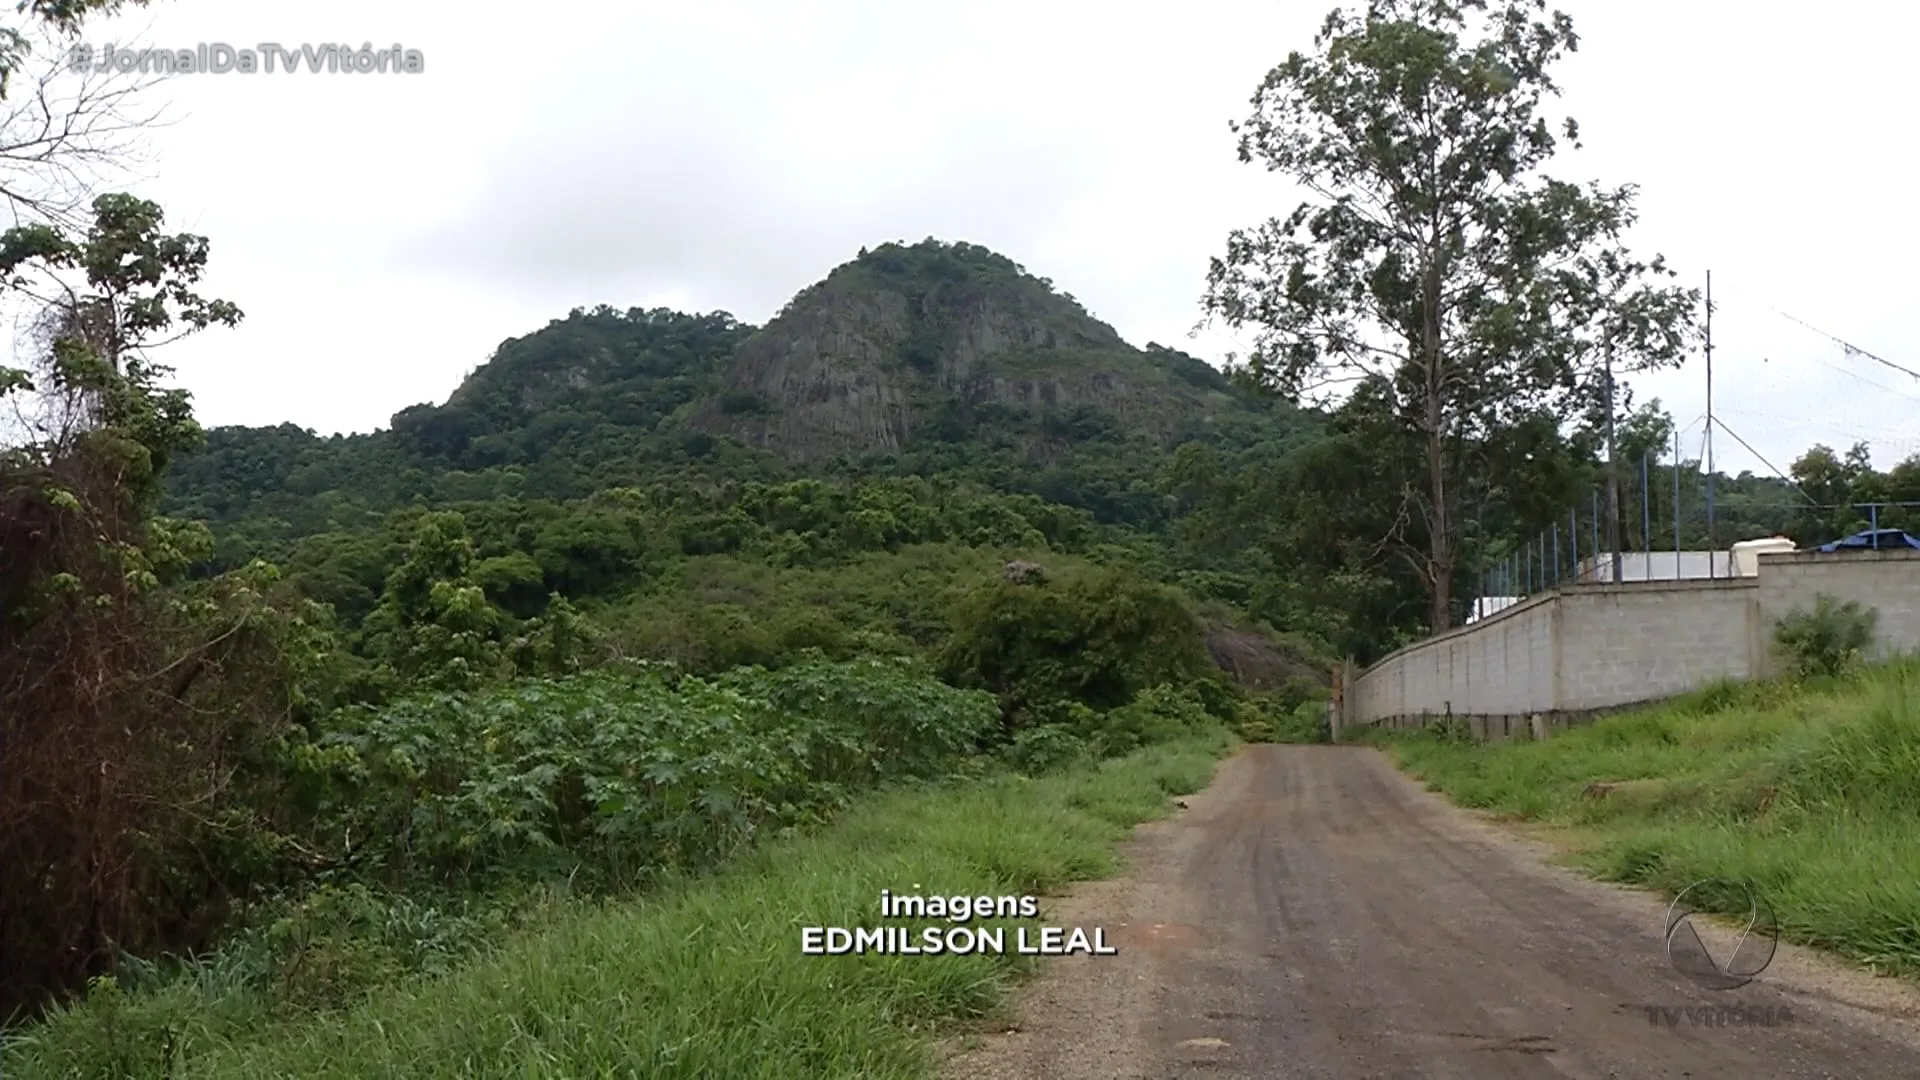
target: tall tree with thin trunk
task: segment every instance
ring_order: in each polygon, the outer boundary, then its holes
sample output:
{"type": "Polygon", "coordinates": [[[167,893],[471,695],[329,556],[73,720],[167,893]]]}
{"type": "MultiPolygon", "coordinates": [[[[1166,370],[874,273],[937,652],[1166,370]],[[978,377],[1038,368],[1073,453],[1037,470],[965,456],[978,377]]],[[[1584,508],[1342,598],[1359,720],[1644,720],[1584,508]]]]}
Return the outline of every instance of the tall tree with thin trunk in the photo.
{"type": "MultiPolygon", "coordinates": [[[[1425,475],[1404,486],[1414,527],[1394,537],[1428,586],[1433,631],[1451,627],[1454,576],[1461,571],[1460,490],[1485,454],[1475,451],[1513,424],[1550,412],[1569,418],[1590,405],[1603,350],[1592,348],[1594,326],[1622,322],[1615,300],[1635,295],[1635,318],[1651,310],[1671,329],[1678,305],[1652,303],[1607,271],[1644,265],[1623,254],[1622,236],[1634,222],[1634,188],[1568,184],[1541,174],[1563,138],[1578,145],[1574,121],[1550,122],[1543,107],[1558,91],[1549,70],[1578,44],[1569,19],[1538,0],[1374,0],[1358,12],[1336,11],[1327,17],[1310,53],[1295,52],[1268,75],[1254,96],[1252,118],[1235,125],[1241,159],[1292,177],[1308,195],[1289,216],[1230,234],[1225,255],[1212,260],[1204,306],[1213,319],[1259,332],[1246,372],[1286,396],[1327,400],[1361,380],[1391,388],[1396,416],[1421,442],[1425,475]]],[[[1632,349],[1642,367],[1678,362],[1678,349],[1632,349]]],[[[1651,296],[1683,295],[1650,283],[1651,296]]]]}

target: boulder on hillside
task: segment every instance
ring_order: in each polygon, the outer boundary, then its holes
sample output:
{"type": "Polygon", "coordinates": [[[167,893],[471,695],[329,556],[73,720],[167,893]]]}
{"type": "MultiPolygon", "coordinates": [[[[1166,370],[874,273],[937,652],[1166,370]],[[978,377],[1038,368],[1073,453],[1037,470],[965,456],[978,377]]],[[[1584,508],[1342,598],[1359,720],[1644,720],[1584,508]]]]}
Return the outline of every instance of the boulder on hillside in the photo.
{"type": "Polygon", "coordinates": [[[1283,689],[1290,680],[1305,678],[1320,686],[1329,685],[1330,673],[1305,654],[1289,649],[1262,633],[1222,626],[1209,630],[1205,637],[1205,646],[1215,665],[1230,675],[1236,683],[1253,690],[1272,691],[1283,689]]]}
{"type": "Polygon", "coordinates": [[[1044,583],[1047,579],[1047,572],[1043,566],[1031,562],[1017,560],[1006,563],[1002,570],[1002,577],[1009,582],[1023,585],[1044,583]]]}

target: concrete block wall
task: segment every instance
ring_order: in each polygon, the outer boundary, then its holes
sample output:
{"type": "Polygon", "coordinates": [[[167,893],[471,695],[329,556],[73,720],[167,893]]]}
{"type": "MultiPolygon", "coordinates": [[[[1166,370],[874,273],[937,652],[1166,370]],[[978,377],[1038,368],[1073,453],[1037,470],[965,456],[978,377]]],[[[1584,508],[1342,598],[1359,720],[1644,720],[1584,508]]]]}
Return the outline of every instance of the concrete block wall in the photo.
{"type": "Polygon", "coordinates": [[[1423,714],[1493,715],[1524,712],[1528,701],[1552,693],[1555,609],[1552,596],[1535,598],[1506,609],[1470,627],[1461,628],[1402,649],[1360,676],[1347,693],[1343,724],[1367,723],[1386,716],[1417,716],[1423,714]]]}
{"type": "Polygon", "coordinates": [[[1779,619],[1795,609],[1811,610],[1822,592],[1879,611],[1872,655],[1875,660],[1920,649],[1920,550],[1905,549],[1837,554],[1801,553],[1762,555],[1759,561],[1759,611],[1764,639],[1769,645],[1763,665],[1769,674],[1778,671],[1780,661],[1771,648],[1773,630],[1779,619]]]}
{"type": "Polygon", "coordinates": [[[1755,578],[1629,583],[1579,588],[1556,597],[1560,613],[1562,650],[1558,658],[1559,686],[1551,699],[1535,697],[1536,711],[1565,713],[1607,709],[1674,696],[1724,678],[1749,678],[1756,672],[1755,610],[1759,590],[1755,578]]]}
{"type": "Polygon", "coordinates": [[[1875,658],[1920,651],[1920,551],[1762,555],[1757,577],[1715,580],[1659,581],[1573,586],[1525,601],[1472,624],[1398,650],[1356,677],[1343,693],[1340,724],[1343,730],[1378,723],[1401,728],[1451,714],[1481,738],[1524,737],[1537,714],[1554,728],[1621,707],[1673,697],[1725,678],[1741,679],[1768,675],[1779,669],[1772,638],[1777,619],[1796,608],[1811,608],[1821,592],[1879,610],[1875,658]]]}

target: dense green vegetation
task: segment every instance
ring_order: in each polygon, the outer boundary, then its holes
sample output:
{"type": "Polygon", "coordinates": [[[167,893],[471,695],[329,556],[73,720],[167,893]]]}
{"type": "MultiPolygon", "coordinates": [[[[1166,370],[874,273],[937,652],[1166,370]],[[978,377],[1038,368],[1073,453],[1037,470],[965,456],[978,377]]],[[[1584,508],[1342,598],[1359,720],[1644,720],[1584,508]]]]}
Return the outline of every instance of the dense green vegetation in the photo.
{"type": "MultiPolygon", "coordinates": [[[[44,890],[9,879],[6,1006],[32,1019],[14,1056],[26,1067],[142,1070],[292,1024],[317,1032],[374,996],[472,970],[495,950],[575,927],[597,901],[660,894],[780,840],[816,832],[877,791],[990,783],[1012,775],[1098,777],[1099,762],[1227,736],[1316,738],[1331,643],[1313,632],[1280,633],[1247,607],[1244,567],[1178,546],[1159,471],[1171,434],[1114,431],[1097,406],[987,412],[893,452],[812,460],[695,427],[704,407],[730,417],[721,369],[755,334],[724,317],[596,311],[509,345],[441,407],[407,410],[377,435],[324,440],[287,429],[204,433],[132,341],[57,329],[40,366],[10,375],[9,392],[70,410],[7,457],[7,715],[53,718],[9,741],[9,857],[43,867],[44,890]]],[[[106,200],[89,241],[175,254],[175,281],[146,279],[190,326],[239,318],[237,310],[192,294],[206,242],[160,234],[158,207],[106,200]]],[[[984,264],[1023,296],[1052,294],[980,249],[928,244],[886,268],[984,264]]],[[[1242,416],[1241,438],[1275,412],[1190,372],[1180,377],[1242,416]]],[[[1169,356],[1113,342],[1095,342],[1149,371],[1169,356]]],[[[52,235],[25,234],[22,258],[64,252],[52,235]]],[[[1028,873],[1055,879],[1093,856],[1028,873]]]]}
{"type": "MultiPolygon", "coordinates": [[[[931,645],[944,609],[856,611],[842,583],[872,575],[883,589],[906,553],[932,577],[986,570],[988,551],[1118,564],[1362,663],[1422,633],[1428,623],[1416,521],[1397,477],[1423,474],[1419,434],[1403,422],[1407,403],[1367,386],[1330,412],[1294,407],[1248,372],[1233,379],[1174,349],[1134,350],[1046,283],[981,247],[930,242],[871,250],[799,295],[768,327],[748,327],[725,315],[593,308],[506,343],[441,406],[414,405],[373,435],[322,437],[291,427],[216,430],[171,469],[165,512],[215,525],[216,547],[202,574],[270,560],[357,633],[428,508],[459,511],[474,549],[475,579],[506,616],[532,618],[556,595],[634,630],[625,654],[726,666],[688,619],[654,620],[653,612],[682,607],[695,580],[709,603],[752,607],[763,626],[805,620],[824,590],[835,622],[931,645]],[[751,354],[790,349],[824,323],[933,360],[897,359],[867,372],[917,401],[911,435],[893,446],[877,433],[865,449],[816,454],[810,429],[773,420],[830,406],[798,392],[778,401],[753,388],[751,354]],[[925,317],[911,326],[871,328],[863,319],[893,296],[925,317]],[[965,358],[973,388],[925,384],[925,363],[952,368],[965,358]],[[1121,422],[1131,395],[1158,393],[1152,425],[1121,422]],[[1102,390],[1039,392],[1091,367],[1102,390]],[[998,335],[1005,350],[974,357],[972,339],[998,335]]],[[[1471,525],[1459,534],[1454,606],[1463,613],[1490,565],[1575,511],[1584,524],[1604,480],[1602,431],[1592,416],[1566,424],[1545,412],[1471,444],[1476,471],[1453,488],[1471,525]]],[[[1821,542],[1866,525],[1854,503],[1920,501],[1920,462],[1876,473],[1857,448],[1844,458],[1817,447],[1785,478],[1717,476],[1714,535],[1727,538],[1780,532],[1821,542]]],[[[1670,550],[1674,532],[1671,420],[1654,401],[1620,423],[1623,540],[1670,550]]],[[[1691,460],[1680,471],[1680,538],[1690,550],[1708,543],[1704,476],[1691,460]]],[[[1915,512],[1894,509],[1881,518],[1897,525],[1915,512]]],[[[708,625],[745,625],[715,613],[708,625]]]]}
{"type": "MultiPolygon", "coordinates": [[[[221,1077],[437,1077],[646,1075],[664,1077],[799,1076],[925,1077],[933,1071],[935,1026],[995,1014],[1009,979],[1031,969],[1033,957],[979,955],[929,960],[881,956],[809,957],[800,953],[799,927],[874,925],[877,895],[921,883],[963,895],[1043,894],[1114,869],[1112,847],[1136,822],[1161,815],[1172,796],[1204,787],[1225,741],[1205,735],[1033,779],[1005,776],[967,786],[896,792],[862,802],[824,832],[764,844],[712,879],[665,881],[642,902],[551,901],[516,932],[421,907],[372,908],[357,894],[328,892],[304,913],[310,963],[324,973],[329,929],[429,975],[390,981],[344,1010],[297,1013],[294,1023],[257,990],[242,962],[211,965],[151,989],[133,978],[97,986],[89,1006],[25,1034],[8,1061],[10,1077],[166,1075],[221,1077]],[[467,953],[480,936],[493,943],[481,956],[467,953]]],[[[987,918],[973,925],[1010,928],[1033,922],[987,918]]]]}

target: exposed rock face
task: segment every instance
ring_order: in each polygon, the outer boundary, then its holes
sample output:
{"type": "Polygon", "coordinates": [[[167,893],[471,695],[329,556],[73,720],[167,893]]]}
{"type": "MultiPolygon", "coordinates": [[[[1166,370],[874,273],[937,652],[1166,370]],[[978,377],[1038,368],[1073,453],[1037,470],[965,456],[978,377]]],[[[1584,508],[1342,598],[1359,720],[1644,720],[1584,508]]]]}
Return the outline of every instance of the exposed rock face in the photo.
{"type": "MultiPolygon", "coordinates": [[[[887,377],[906,341],[911,321],[904,297],[897,293],[861,290],[844,281],[829,283],[742,345],[725,380],[731,395],[748,395],[748,408],[762,407],[773,414],[722,421],[722,425],[754,442],[804,448],[818,445],[867,447],[894,451],[911,436],[915,422],[901,379],[887,377]]],[[[723,398],[722,417],[733,399],[723,398]]]]}
{"type": "Polygon", "coordinates": [[[1047,572],[1043,566],[1030,562],[1017,560],[1006,563],[1002,570],[1002,577],[1010,583],[1023,585],[1044,583],[1047,579],[1047,572]]]}
{"type": "Polygon", "coordinates": [[[983,420],[1029,429],[1042,439],[1046,423],[1078,425],[1077,438],[1102,428],[1142,430],[1170,437],[1182,426],[1240,406],[1203,363],[1168,351],[1144,352],[1126,344],[1115,331],[1005,258],[971,245],[928,242],[909,248],[889,245],[836,269],[828,278],[798,295],[778,316],[741,346],[724,378],[726,391],[694,421],[703,428],[800,458],[896,451],[915,439],[948,437],[983,420]]]}
{"type": "Polygon", "coordinates": [[[1324,686],[1329,680],[1328,675],[1300,657],[1283,650],[1265,635],[1224,627],[1216,627],[1206,634],[1205,645],[1214,663],[1241,685],[1258,690],[1278,690],[1292,678],[1306,678],[1324,686]]]}

